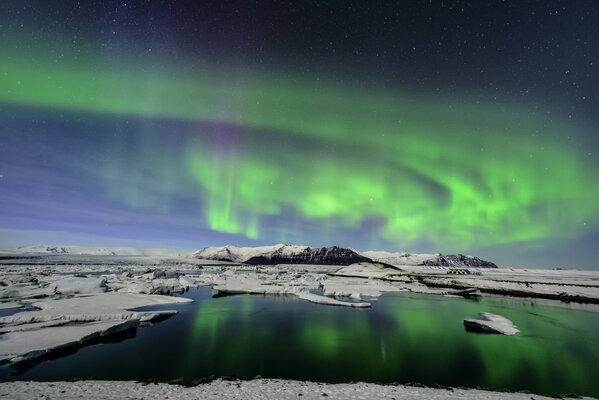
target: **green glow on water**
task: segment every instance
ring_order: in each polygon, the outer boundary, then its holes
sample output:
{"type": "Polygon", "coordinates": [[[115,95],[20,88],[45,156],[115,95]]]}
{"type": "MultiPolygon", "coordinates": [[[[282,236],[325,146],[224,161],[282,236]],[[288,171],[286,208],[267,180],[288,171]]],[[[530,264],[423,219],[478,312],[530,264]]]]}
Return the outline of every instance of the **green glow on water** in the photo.
{"type": "Polygon", "coordinates": [[[42,363],[21,375],[19,379],[59,380],[93,376],[99,379],[138,379],[155,377],[166,380],[184,377],[187,381],[212,375],[250,378],[257,376],[331,382],[367,381],[372,382],[420,382],[431,386],[437,384],[472,387],[481,386],[495,389],[526,390],[541,394],[572,393],[599,397],[595,368],[599,353],[599,312],[596,307],[550,306],[527,300],[487,297],[478,302],[457,298],[401,293],[383,296],[368,310],[321,306],[284,296],[254,296],[246,295],[216,298],[198,298],[196,303],[178,306],[180,311],[175,317],[140,331],[135,339],[105,346],[84,347],[73,355],[42,363]],[[466,332],[462,321],[483,311],[504,315],[513,321],[521,331],[517,336],[486,335],[466,332]]]}
{"type": "Polygon", "coordinates": [[[381,382],[421,382],[496,388],[525,389],[545,393],[572,392],[595,395],[599,392],[590,366],[599,356],[599,343],[593,334],[599,326],[599,313],[537,304],[529,300],[485,299],[479,302],[435,296],[402,294],[385,296],[369,311],[297,304],[288,301],[280,306],[291,308],[285,317],[268,314],[260,317],[262,298],[245,296],[251,305],[242,309],[240,299],[235,297],[212,300],[220,306],[218,314],[226,319],[219,325],[220,335],[213,333],[210,313],[199,313],[195,321],[197,327],[190,336],[205,346],[199,353],[222,354],[228,367],[220,371],[224,374],[240,370],[240,366],[257,356],[261,365],[282,367],[276,357],[311,368],[300,372],[288,365],[281,376],[330,381],[363,380],[381,382]],[[516,336],[470,334],[464,330],[462,320],[483,311],[497,312],[513,320],[522,332],[516,336]],[[220,337],[220,344],[214,345],[213,337],[220,337]],[[262,354],[258,349],[272,349],[262,354]],[[301,312],[304,306],[312,311],[301,312]]]}

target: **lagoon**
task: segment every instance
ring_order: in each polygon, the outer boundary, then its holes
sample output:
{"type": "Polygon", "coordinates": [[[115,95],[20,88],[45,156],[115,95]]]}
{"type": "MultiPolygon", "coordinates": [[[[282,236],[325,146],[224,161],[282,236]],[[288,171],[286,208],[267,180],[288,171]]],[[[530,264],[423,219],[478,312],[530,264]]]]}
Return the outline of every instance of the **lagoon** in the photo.
{"type": "Polygon", "coordinates": [[[490,296],[477,300],[405,292],[383,295],[369,310],[318,305],[289,296],[239,295],[213,298],[209,288],[190,289],[184,296],[195,299],[194,303],[143,308],[144,310],[175,309],[179,314],[162,322],[127,333],[48,358],[0,369],[0,380],[38,380],[51,381],[81,379],[139,380],[146,379],[171,380],[181,377],[187,382],[211,376],[224,376],[248,379],[256,376],[327,382],[361,381],[387,383],[421,383],[429,386],[440,385],[490,388],[500,390],[526,390],[542,394],[574,393],[599,397],[599,383],[596,378],[596,368],[599,357],[599,307],[490,296]],[[515,336],[490,335],[465,332],[462,319],[474,317],[482,311],[503,315],[513,321],[521,332],[515,336]]]}

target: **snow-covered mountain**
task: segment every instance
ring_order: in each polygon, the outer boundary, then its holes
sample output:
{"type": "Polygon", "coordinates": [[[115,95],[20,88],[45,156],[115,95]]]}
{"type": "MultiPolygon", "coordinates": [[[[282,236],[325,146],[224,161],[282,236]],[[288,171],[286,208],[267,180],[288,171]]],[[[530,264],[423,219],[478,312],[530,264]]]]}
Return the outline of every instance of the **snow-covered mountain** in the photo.
{"type": "Polygon", "coordinates": [[[495,264],[473,256],[455,255],[445,255],[438,253],[409,253],[405,252],[397,253],[382,251],[373,251],[357,252],[351,249],[336,246],[317,248],[295,245],[278,244],[270,246],[250,247],[222,246],[218,247],[207,247],[193,253],[193,258],[249,264],[255,265],[264,264],[315,264],[338,265],[348,265],[359,262],[377,262],[399,266],[430,266],[459,267],[496,268],[495,264]]]}
{"type": "Polygon", "coordinates": [[[14,254],[41,254],[72,255],[117,256],[157,256],[176,255],[177,251],[170,249],[148,248],[118,247],[100,247],[84,246],[62,245],[32,245],[30,246],[22,246],[0,249],[0,252],[14,254]]]}
{"type": "Polygon", "coordinates": [[[461,254],[453,255],[445,255],[438,253],[414,253],[400,252],[396,253],[383,251],[366,251],[359,253],[375,261],[393,265],[418,266],[431,266],[454,267],[464,268],[465,267],[488,268],[497,268],[497,265],[491,262],[483,260],[477,257],[471,256],[466,256],[461,254]]]}
{"type": "Polygon", "coordinates": [[[460,267],[492,268],[497,268],[497,265],[491,262],[483,260],[477,257],[473,256],[466,256],[461,254],[453,255],[447,255],[439,254],[436,259],[424,261],[423,265],[432,266],[460,267]]]}
{"type": "Polygon", "coordinates": [[[329,247],[315,248],[304,246],[278,244],[273,246],[251,247],[237,247],[233,246],[213,247],[207,247],[197,251],[192,255],[196,258],[223,261],[229,261],[255,265],[260,264],[310,264],[333,265],[348,265],[359,262],[371,262],[372,260],[359,254],[353,250],[336,246],[329,247]]]}

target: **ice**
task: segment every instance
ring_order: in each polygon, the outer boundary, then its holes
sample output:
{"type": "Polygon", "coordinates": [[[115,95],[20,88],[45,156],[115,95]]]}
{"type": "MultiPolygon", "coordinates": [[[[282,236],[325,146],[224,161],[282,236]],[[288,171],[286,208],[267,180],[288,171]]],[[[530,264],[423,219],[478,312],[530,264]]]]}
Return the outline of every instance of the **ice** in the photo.
{"type": "MultiPolygon", "coordinates": [[[[584,302],[599,302],[599,273],[594,271],[470,268],[471,275],[449,275],[447,267],[412,265],[393,266],[388,263],[362,262],[345,266],[305,264],[267,265],[246,265],[199,259],[188,256],[154,256],[88,255],[68,254],[37,254],[34,258],[21,255],[0,259],[0,306],[7,308],[25,307],[34,311],[23,311],[0,319],[0,359],[15,361],[39,356],[63,346],[78,346],[90,339],[125,329],[134,329],[141,324],[172,315],[172,311],[142,312],[134,309],[144,306],[191,301],[173,296],[192,287],[206,285],[215,289],[215,293],[247,293],[294,296],[324,306],[369,307],[384,293],[403,291],[444,295],[476,295],[489,293],[584,302]]],[[[277,392],[276,398],[297,398],[300,392],[307,398],[321,398],[323,388],[340,398],[352,397],[358,391],[371,398],[448,398],[448,391],[420,388],[358,384],[343,386],[296,382],[261,380],[260,391],[284,382],[289,392],[277,392]]],[[[156,391],[145,391],[145,386],[124,382],[121,393],[131,393],[131,397],[151,398],[157,394],[169,393],[169,398],[194,398],[194,390],[166,385],[151,385],[156,391]]],[[[253,383],[241,382],[247,391],[233,391],[224,383],[214,383],[215,398],[247,398],[255,388],[253,383]]],[[[509,335],[516,329],[511,322],[497,316],[478,319],[472,326],[492,326],[509,335]]],[[[460,398],[528,398],[519,394],[460,391],[460,398]]],[[[41,383],[22,384],[23,398],[30,398],[49,389],[41,383]]],[[[64,386],[76,398],[80,386],[99,391],[103,382],[81,382],[64,386]]],[[[10,384],[0,384],[0,394],[17,390],[10,384]]],[[[240,250],[238,257],[250,255],[246,250],[240,250]]],[[[86,394],[86,398],[101,398],[101,391],[97,396],[86,394]]],[[[303,247],[288,249],[293,252],[303,247]]]]}
{"type": "Polygon", "coordinates": [[[484,268],[478,269],[474,268],[470,269],[471,275],[451,275],[447,273],[447,268],[439,267],[422,267],[403,267],[409,275],[430,287],[440,287],[461,290],[471,288],[475,288],[483,293],[551,299],[570,302],[589,303],[599,304],[599,271],[555,270],[502,268],[492,269],[484,268]]]}
{"type": "Polygon", "coordinates": [[[400,275],[402,270],[398,267],[396,267],[379,263],[356,263],[340,268],[334,275],[343,276],[368,277],[377,278],[384,278],[396,275],[400,275]]]}
{"type": "Polygon", "coordinates": [[[323,281],[323,291],[325,296],[332,297],[346,297],[357,300],[367,299],[371,301],[376,299],[386,292],[395,292],[408,290],[399,284],[391,283],[387,281],[372,279],[363,279],[338,277],[336,276],[323,281]]]}
{"type": "Polygon", "coordinates": [[[94,322],[83,324],[78,324],[58,326],[53,326],[24,331],[19,329],[2,335],[2,340],[0,343],[0,360],[9,360],[13,362],[27,360],[42,356],[52,351],[62,348],[81,345],[87,341],[95,338],[135,328],[140,325],[140,321],[136,319],[128,320],[113,320],[94,322]]]}
{"type": "Polygon", "coordinates": [[[404,265],[409,266],[415,266],[423,264],[424,262],[436,259],[441,253],[417,253],[397,252],[375,251],[365,251],[360,253],[361,255],[370,258],[374,261],[400,266],[404,265]]]}
{"type": "Polygon", "coordinates": [[[57,294],[76,294],[74,293],[83,294],[98,293],[107,292],[106,279],[99,277],[79,277],[73,276],[61,279],[55,282],[53,286],[53,292],[57,294]]]}
{"type": "MultiPolygon", "coordinates": [[[[362,262],[345,266],[302,264],[268,265],[244,265],[202,260],[187,256],[171,257],[149,257],[104,255],[48,254],[30,258],[24,257],[1,259],[0,300],[8,308],[23,307],[36,310],[20,312],[0,319],[0,330],[3,334],[0,343],[0,358],[13,359],[35,355],[60,346],[80,343],[89,335],[103,334],[127,321],[143,322],[167,316],[169,312],[147,313],[132,311],[133,308],[149,305],[174,303],[189,300],[158,295],[177,295],[192,287],[207,285],[213,288],[216,294],[240,293],[293,296],[325,306],[368,307],[385,293],[401,291],[445,295],[478,296],[490,293],[593,303],[599,302],[599,273],[592,271],[470,268],[471,275],[449,275],[446,267],[404,265],[400,267],[378,262],[362,262]],[[66,343],[57,333],[65,329],[66,343]],[[26,348],[21,344],[30,341],[32,346],[26,348]],[[43,342],[36,339],[43,336],[43,342]]],[[[251,255],[243,248],[239,248],[238,257],[251,255]]],[[[303,247],[299,246],[288,250],[293,252],[303,247]]]]}
{"type": "Polygon", "coordinates": [[[509,336],[517,334],[519,331],[510,320],[502,316],[486,312],[482,312],[474,319],[464,319],[465,330],[483,333],[497,333],[507,335],[509,336]]]}
{"type": "Polygon", "coordinates": [[[9,309],[18,308],[22,307],[22,305],[16,302],[0,302],[0,310],[4,310],[9,309]]]}
{"type": "Polygon", "coordinates": [[[302,299],[307,300],[313,303],[329,305],[338,306],[342,306],[358,308],[366,308],[371,306],[371,304],[367,302],[354,302],[344,301],[338,300],[334,298],[320,295],[305,291],[298,293],[298,297],[302,299]]]}
{"type": "Polygon", "coordinates": [[[163,318],[173,315],[175,311],[136,312],[129,309],[152,305],[190,302],[190,299],[154,295],[111,293],[101,293],[75,297],[42,300],[31,304],[37,310],[20,312],[10,316],[0,318],[0,361],[7,360],[14,362],[37,357],[59,348],[81,344],[88,340],[116,332],[137,327],[141,323],[163,318]]]}

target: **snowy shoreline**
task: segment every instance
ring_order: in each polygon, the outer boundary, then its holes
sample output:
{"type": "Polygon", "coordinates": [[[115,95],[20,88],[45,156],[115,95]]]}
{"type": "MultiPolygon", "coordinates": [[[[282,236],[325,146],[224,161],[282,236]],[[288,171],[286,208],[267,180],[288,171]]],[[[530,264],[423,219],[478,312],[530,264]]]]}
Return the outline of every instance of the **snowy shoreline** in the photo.
{"type": "MultiPolygon", "coordinates": [[[[69,399],[85,398],[90,400],[135,398],[152,399],[212,399],[216,400],[231,399],[239,400],[250,399],[303,399],[312,400],[325,398],[340,399],[393,399],[397,400],[418,399],[442,400],[451,399],[480,400],[547,400],[556,398],[521,392],[505,392],[457,388],[436,388],[402,385],[385,385],[361,382],[333,384],[275,379],[231,380],[218,380],[189,387],[167,383],[147,383],[131,381],[90,381],[64,382],[30,382],[24,381],[0,383],[0,397],[6,396],[12,399],[50,398],[69,399]]],[[[574,398],[593,399],[590,397],[569,396],[574,398]]]]}

